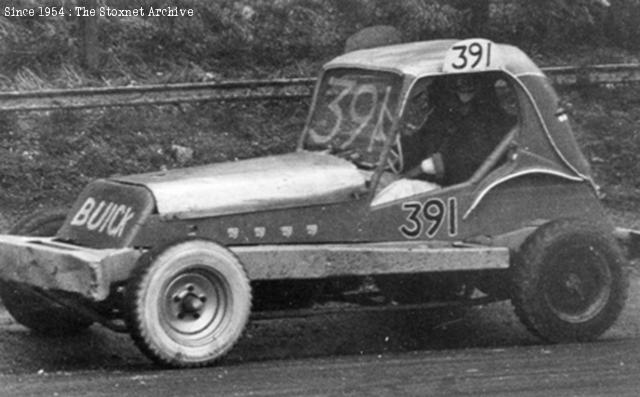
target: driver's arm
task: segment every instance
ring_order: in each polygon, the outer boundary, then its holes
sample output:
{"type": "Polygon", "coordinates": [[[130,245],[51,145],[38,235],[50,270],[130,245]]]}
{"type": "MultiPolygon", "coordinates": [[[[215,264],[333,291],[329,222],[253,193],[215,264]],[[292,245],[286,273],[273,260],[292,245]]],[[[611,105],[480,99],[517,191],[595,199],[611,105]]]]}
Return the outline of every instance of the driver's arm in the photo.
{"type": "Polygon", "coordinates": [[[436,153],[424,160],[417,166],[405,173],[405,176],[409,178],[414,178],[422,174],[433,175],[436,179],[440,179],[444,176],[445,168],[442,156],[440,153],[436,153]]]}
{"type": "Polygon", "coordinates": [[[420,167],[421,171],[426,174],[431,175],[435,175],[436,173],[436,165],[434,160],[431,156],[421,162],[420,167]]]}

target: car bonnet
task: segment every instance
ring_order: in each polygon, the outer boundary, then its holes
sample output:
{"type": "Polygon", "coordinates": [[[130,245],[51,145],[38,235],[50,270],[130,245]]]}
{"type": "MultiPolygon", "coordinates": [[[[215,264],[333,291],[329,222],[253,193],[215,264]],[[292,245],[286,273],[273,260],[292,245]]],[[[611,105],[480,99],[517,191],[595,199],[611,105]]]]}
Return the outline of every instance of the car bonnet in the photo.
{"type": "Polygon", "coordinates": [[[145,186],[154,196],[157,211],[160,215],[184,219],[211,216],[339,202],[349,199],[354,192],[365,188],[366,178],[353,164],[345,160],[319,152],[300,151],[288,154],[195,167],[113,178],[117,182],[145,186]]]}

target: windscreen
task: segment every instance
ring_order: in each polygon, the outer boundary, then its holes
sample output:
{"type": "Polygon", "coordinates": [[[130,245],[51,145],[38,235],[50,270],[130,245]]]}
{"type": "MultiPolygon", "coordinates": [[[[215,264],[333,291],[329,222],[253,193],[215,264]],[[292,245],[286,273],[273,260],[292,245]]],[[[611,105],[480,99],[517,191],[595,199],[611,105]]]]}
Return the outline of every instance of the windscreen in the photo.
{"type": "Polygon", "coordinates": [[[337,69],[326,72],[320,85],[314,108],[305,132],[304,148],[308,150],[328,150],[333,153],[350,153],[348,157],[356,164],[363,167],[372,167],[378,162],[385,143],[391,132],[393,122],[397,114],[398,103],[402,84],[401,76],[386,72],[368,71],[357,69],[337,69]]]}

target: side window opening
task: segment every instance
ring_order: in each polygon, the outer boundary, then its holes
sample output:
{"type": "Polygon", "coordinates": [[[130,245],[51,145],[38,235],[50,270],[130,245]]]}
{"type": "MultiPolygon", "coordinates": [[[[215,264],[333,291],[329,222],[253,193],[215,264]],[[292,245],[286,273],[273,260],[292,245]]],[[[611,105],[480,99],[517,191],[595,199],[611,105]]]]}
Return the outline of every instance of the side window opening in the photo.
{"type": "Polygon", "coordinates": [[[494,87],[498,101],[499,105],[505,113],[515,118],[519,118],[519,114],[518,101],[517,95],[513,87],[506,79],[502,78],[498,78],[494,83],[494,87]]]}
{"type": "Polygon", "coordinates": [[[476,182],[504,163],[507,159],[509,148],[519,125],[518,96],[509,78],[501,72],[449,75],[424,78],[414,83],[404,110],[398,148],[401,153],[402,167],[399,173],[390,177],[378,187],[375,203],[386,202],[436,189],[467,182],[476,182]]]}
{"type": "MultiPolygon", "coordinates": [[[[473,174],[471,181],[477,181],[483,178],[493,170],[497,168],[504,163],[507,159],[516,136],[519,130],[520,119],[520,115],[518,103],[518,97],[513,86],[504,78],[498,78],[493,85],[499,111],[505,119],[504,124],[501,128],[506,132],[491,152],[487,158],[473,174]]],[[[497,134],[502,133],[498,130],[497,134]]]]}
{"type": "MultiPolygon", "coordinates": [[[[436,77],[429,83],[427,93],[410,93],[410,99],[423,97],[425,102],[422,106],[424,119],[416,129],[411,121],[419,118],[411,115],[411,106],[418,108],[419,106],[408,103],[404,130],[401,134],[404,154],[404,164],[403,173],[406,177],[423,179],[435,182],[442,186],[448,186],[464,182],[470,179],[504,138],[518,123],[518,103],[515,91],[506,78],[499,73],[491,73],[453,75],[436,77]]],[[[417,82],[413,90],[422,88],[417,82]]]]}

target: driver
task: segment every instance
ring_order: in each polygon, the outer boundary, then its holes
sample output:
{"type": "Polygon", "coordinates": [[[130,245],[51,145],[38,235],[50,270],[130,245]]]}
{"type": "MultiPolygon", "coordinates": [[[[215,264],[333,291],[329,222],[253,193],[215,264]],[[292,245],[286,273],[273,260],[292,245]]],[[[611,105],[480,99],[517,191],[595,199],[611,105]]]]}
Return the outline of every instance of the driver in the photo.
{"type": "Polygon", "coordinates": [[[445,132],[445,136],[437,152],[430,154],[416,167],[406,173],[406,177],[415,177],[422,173],[432,176],[436,181],[445,186],[461,183],[471,178],[473,174],[489,156],[516,121],[513,116],[508,115],[499,104],[493,85],[495,79],[488,79],[473,75],[459,75],[448,82],[449,90],[453,95],[443,112],[435,113],[427,128],[445,132]]]}
{"type": "Polygon", "coordinates": [[[488,157],[516,121],[501,108],[494,87],[495,79],[471,75],[458,75],[444,81],[444,89],[439,89],[438,84],[433,84],[428,117],[418,130],[411,132],[402,139],[402,144],[407,172],[403,176],[411,179],[403,179],[393,182],[378,193],[372,204],[378,204],[442,187],[467,181],[488,157]],[[421,180],[425,175],[430,181],[421,180]]]}

